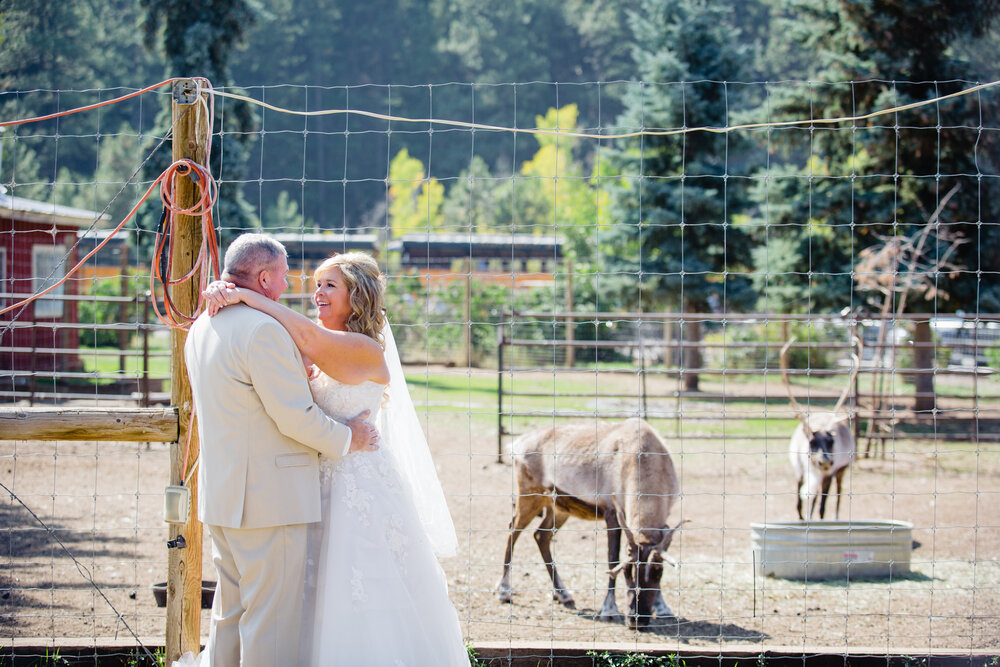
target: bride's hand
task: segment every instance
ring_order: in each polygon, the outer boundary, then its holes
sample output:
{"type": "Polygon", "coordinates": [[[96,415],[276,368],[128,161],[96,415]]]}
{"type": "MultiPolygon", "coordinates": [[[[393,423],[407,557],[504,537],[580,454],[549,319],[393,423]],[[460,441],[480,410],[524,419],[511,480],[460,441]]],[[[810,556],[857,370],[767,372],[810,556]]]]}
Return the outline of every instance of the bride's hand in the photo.
{"type": "Polygon", "coordinates": [[[214,316],[225,306],[234,304],[242,301],[241,292],[234,283],[218,280],[211,282],[202,293],[209,315],[214,316]]]}

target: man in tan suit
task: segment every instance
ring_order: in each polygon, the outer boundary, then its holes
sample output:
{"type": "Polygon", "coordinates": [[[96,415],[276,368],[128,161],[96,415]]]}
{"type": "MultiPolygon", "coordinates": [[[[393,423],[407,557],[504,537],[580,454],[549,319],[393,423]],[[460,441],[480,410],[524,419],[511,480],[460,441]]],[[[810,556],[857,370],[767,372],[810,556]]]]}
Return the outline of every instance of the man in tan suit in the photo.
{"type": "MultiPolygon", "coordinates": [[[[227,307],[212,317],[204,313],[192,325],[184,350],[192,387],[201,443],[198,510],[202,521],[208,526],[218,578],[206,651],[212,667],[299,665],[306,559],[307,524],[320,520],[319,453],[335,460],[351,452],[375,449],[376,430],[366,422],[367,412],[344,424],[327,417],[313,400],[300,354],[286,330],[273,318],[242,304],[227,307]]],[[[223,279],[277,300],[286,288],[287,258],[283,245],[261,234],[243,234],[226,251],[223,279]]]]}

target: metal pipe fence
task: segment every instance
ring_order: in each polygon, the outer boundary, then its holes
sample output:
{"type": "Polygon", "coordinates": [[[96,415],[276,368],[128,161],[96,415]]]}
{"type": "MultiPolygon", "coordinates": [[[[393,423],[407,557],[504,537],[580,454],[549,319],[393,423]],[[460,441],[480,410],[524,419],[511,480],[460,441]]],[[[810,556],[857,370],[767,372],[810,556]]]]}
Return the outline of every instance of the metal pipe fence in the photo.
{"type": "MultiPolygon", "coordinates": [[[[915,322],[939,321],[933,341],[914,341],[910,335],[864,345],[859,372],[848,396],[858,436],[870,422],[876,429],[866,436],[876,441],[902,437],[917,440],[998,440],[992,428],[980,430],[977,425],[1000,421],[1000,385],[979,382],[1000,372],[1000,315],[982,315],[967,323],[948,316],[910,315],[865,319],[762,313],[657,313],[513,312],[503,316],[498,326],[497,369],[498,458],[502,458],[504,437],[516,435],[512,423],[548,416],[562,418],[662,418],[714,422],[761,418],[761,409],[746,409],[746,401],[761,399],[770,418],[794,419],[782,382],[777,355],[789,336],[789,324],[811,327],[818,334],[813,340],[794,342],[789,350],[805,354],[803,366],[790,368],[787,375],[818,409],[833,403],[841,392],[829,382],[850,376],[851,336],[874,341],[878,327],[902,328],[915,322]],[[634,380],[627,392],[614,391],[615,384],[596,381],[582,389],[559,391],[559,396],[577,403],[576,407],[545,408],[527,407],[533,400],[551,398],[551,392],[515,387],[515,379],[551,375],[555,384],[564,378],[624,378],[634,380]],[[566,332],[585,323],[597,332],[614,324],[615,332],[602,339],[567,338],[566,332]],[[680,339],[681,324],[694,321],[715,325],[702,340],[680,339]],[[683,404],[694,400],[713,402],[725,410],[705,415],[683,404]],[[685,378],[704,378],[712,389],[691,391],[685,387],[685,378]],[[914,350],[929,351],[930,367],[918,367],[913,363],[914,350]],[[600,405],[613,399],[630,403],[626,409],[606,410],[600,405]],[[922,377],[933,381],[932,390],[921,390],[913,381],[922,377]],[[699,351],[695,365],[684,365],[686,351],[699,351]],[[914,404],[928,398],[934,407],[921,409],[914,404]],[[900,431],[900,423],[925,427],[900,431]]],[[[712,439],[714,433],[686,437],[712,439]]]]}

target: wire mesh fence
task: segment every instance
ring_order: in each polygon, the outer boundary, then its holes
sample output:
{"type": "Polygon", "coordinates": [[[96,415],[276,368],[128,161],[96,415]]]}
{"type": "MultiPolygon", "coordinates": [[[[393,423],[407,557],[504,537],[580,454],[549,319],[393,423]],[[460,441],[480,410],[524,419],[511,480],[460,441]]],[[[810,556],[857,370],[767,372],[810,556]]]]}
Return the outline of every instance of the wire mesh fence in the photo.
{"type": "MultiPolygon", "coordinates": [[[[916,263],[900,248],[896,265],[859,266],[875,236],[915,238],[928,222],[896,211],[874,220],[851,203],[876,190],[904,198],[927,178],[900,165],[894,174],[864,172],[862,162],[789,173],[804,155],[816,155],[815,126],[725,128],[761,149],[714,154],[719,173],[698,173],[682,165],[657,174],[620,156],[654,149],[654,134],[632,146],[601,137],[634,129],[599,115],[578,119],[517,107],[519,85],[457,85],[415,87],[249,87],[249,97],[280,106],[348,110],[377,93],[387,109],[403,94],[414,117],[432,118],[438,96],[468,96],[468,117],[449,124],[393,118],[342,113],[307,118],[264,108],[246,172],[224,162],[215,178],[241,191],[260,227],[287,245],[291,270],[287,304],[310,313],[310,274],[329,253],[358,249],[375,255],[387,274],[389,317],[460,536],[459,555],[443,563],[467,641],[479,646],[528,647],[544,660],[580,649],[682,650],[720,658],[740,650],[894,654],[909,651],[995,652],[1000,642],[999,486],[1000,318],[984,297],[959,311],[943,298],[904,299],[950,280],[955,297],[994,289],[998,267],[988,247],[964,256],[962,266],[916,263]],[[506,450],[519,434],[641,416],[661,435],[677,473],[680,495],[656,529],[686,521],[673,537],[659,587],[673,615],[662,614],[641,631],[600,618],[608,584],[607,512],[545,528],[535,538],[558,529],[551,552],[575,604],[560,604],[535,540],[521,539],[512,551],[509,603],[497,598],[510,522],[524,472],[506,450]],[[793,522],[800,493],[788,448],[799,420],[788,395],[811,413],[830,409],[844,390],[857,450],[845,476],[838,520],[912,523],[906,564],[881,577],[856,574],[883,556],[849,542],[834,555],[848,575],[831,579],[767,576],[758,561],[755,526],[793,522]],[[718,216],[679,195],[664,208],[655,191],[711,181],[730,208],[718,216]],[[474,104],[480,95],[511,99],[510,114],[479,127],[474,104]],[[784,216],[794,183],[820,183],[800,218],[784,216]],[[767,161],[770,131],[800,142],[780,165],[767,161]],[[737,201],[724,182],[760,189],[759,198],[737,201]],[[700,245],[721,247],[720,263],[696,252],[700,245]],[[790,338],[787,379],[782,381],[780,349],[790,338]],[[860,337],[862,354],[852,361],[853,335],[860,337]],[[737,262],[738,244],[758,249],[737,262]]],[[[13,440],[0,433],[0,563],[0,645],[82,637],[101,645],[131,630],[155,643],[166,623],[152,588],[166,578],[166,534],[161,512],[170,456],[167,443],[13,440]]],[[[169,403],[170,356],[167,329],[154,318],[151,246],[159,206],[150,204],[54,294],[5,313],[0,321],[0,404],[11,411],[27,405],[110,407],[169,403]]],[[[131,130],[108,134],[98,111],[65,127],[26,125],[3,135],[0,306],[7,307],[49,285],[102,239],[153,179],[131,175],[163,136],[153,120],[163,102],[154,92],[128,101],[131,130]],[[87,180],[60,176],[61,158],[74,152],[92,156],[96,171],[87,180]]],[[[573,103],[591,111],[632,83],[551,85],[553,111],[573,103]]],[[[950,118],[948,103],[921,129],[941,133],[941,123],[986,137],[996,133],[991,90],[979,91],[978,126],[950,118]]],[[[945,208],[931,226],[961,228],[966,245],[978,246],[997,222],[985,214],[972,221],[945,208]]],[[[880,118],[824,127],[831,134],[893,137],[897,124],[880,118]]],[[[996,178],[992,157],[980,155],[972,196],[986,213],[996,178]]],[[[217,152],[226,150],[228,99],[218,99],[217,152]]],[[[64,105],[113,96],[117,91],[72,91],[64,105]]],[[[557,483],[549,492],[553,510],[579,499],[557,483]]],[[[217,215],[217,231],[228,240],[241,230],[236,218],[217,215]]],[[[947,180],[960,170],[943,159],[932,177],[947,180]]],[[[767,84],[744,84],[761,100],[775,93],[767,84]]],[[[652,479],[637,498],[665,496],[652,479]]],[[[655,128],[684,137],[693,126],[655,128]]],[[[206,545],[204,580],[215,579],[206,545]]],[[[620,576],[617,605],[629,608],[620,576]]]]}

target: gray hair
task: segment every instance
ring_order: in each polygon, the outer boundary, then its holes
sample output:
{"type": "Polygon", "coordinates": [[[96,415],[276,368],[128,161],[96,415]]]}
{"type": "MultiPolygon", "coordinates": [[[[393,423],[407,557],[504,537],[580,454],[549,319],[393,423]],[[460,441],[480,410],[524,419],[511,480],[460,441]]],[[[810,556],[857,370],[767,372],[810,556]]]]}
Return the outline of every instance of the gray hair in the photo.
{"type": "Polygon", "coordinates": [[[270,268],[280,258],[287,258],[287,251],[281,243],[264,234],[254,233],[246,233],[241,235],[231,243],[225,254],[223,276],[237,283],[251,281],[258,272],[270,268]]]}

